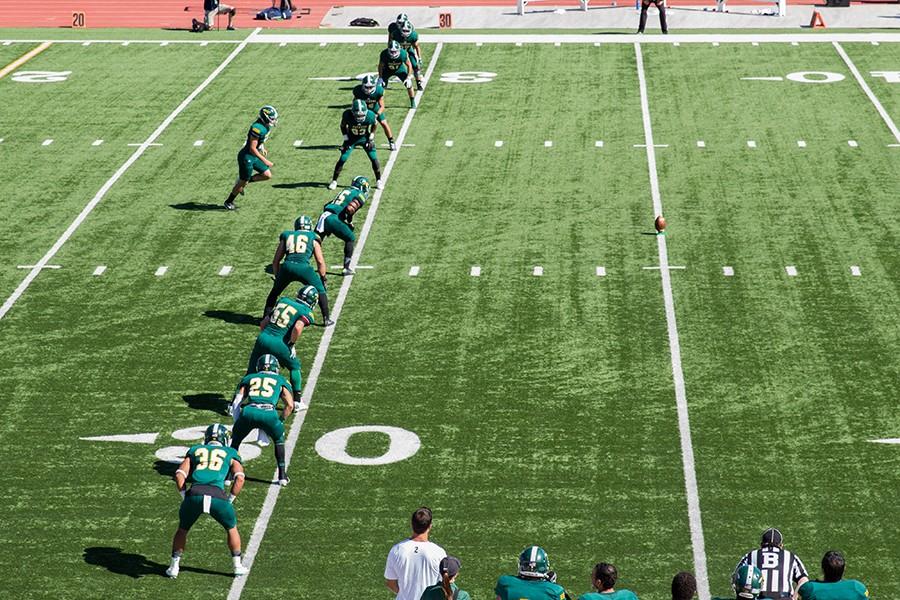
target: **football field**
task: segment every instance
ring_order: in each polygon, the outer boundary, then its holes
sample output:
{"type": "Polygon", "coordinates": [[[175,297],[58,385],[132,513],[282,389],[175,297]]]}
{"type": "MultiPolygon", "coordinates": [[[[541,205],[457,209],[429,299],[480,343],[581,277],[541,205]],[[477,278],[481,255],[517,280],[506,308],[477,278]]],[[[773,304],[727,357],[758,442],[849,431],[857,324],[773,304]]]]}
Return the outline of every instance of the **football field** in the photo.
{"type": "MultiPolygon", "coordinates": [[[[588,590],[591,565],[601,560],[618,565],[621,586],[648,600],[664,600],[676,571],[696,571],[703,598],[729,595],[731,569],[766,527],[778,526],[815,579],[823,552],[838,548],[874,598],[898,599],[900,452],[900,221],[900,42],[765,39],[662,41],[557,36],[561,43],[424,40],[429,80],[414,112],[396,82],[386,92],[387,116],[402,147],[392,154],[380,129],[376,134],[386,183],[356,218],[356,275],[328,277],[335,327],[307,328],[298,344],[309,407],[288,420],[291,484],[277,488],[272,447],[242,446],[248,482],[235,504],[250,575],[234,580],[221,528],[209,518],[192,528],[178,580],[165,578],[180,498],[171,479],[177,459],[213,421],[232,422],[226,411],[251,351],[271,278],[266,271],[280,234],[301,214],[320,215],[341,137],[338,125],[358,75],[374,71],[382,44],[258,34],[206,44],[113,39],[56,42],[0,78],[0,350],[0,457],[0,562],[13,574],[0,580],[0,596],[14,598],[392,598],[382,579],[389,546],[408,535],[409,514],[422,504],[435,510],[434,540],[463,561],[459,582],[477,600],[493,600],[493,583],[529,544],[541,544],[572,597],[588,590]],[[268,145],[274,179],[250,185],[233,213],[220,208],[236,176],[235,157],[261,105],[276,105],[281,119],[268,145]],[[654,216],[668,220],[666,236],[655,235],[654,216]]],[[[6,43],[0,30],[0,69],[40,45],[40,40],[6,43]]],[[[359,149],[344,169],[340,184],[373,172],[359,149]]],[[[323,245],[328,265],[340,265],[342,244],[329,237],[323,245]]]]}

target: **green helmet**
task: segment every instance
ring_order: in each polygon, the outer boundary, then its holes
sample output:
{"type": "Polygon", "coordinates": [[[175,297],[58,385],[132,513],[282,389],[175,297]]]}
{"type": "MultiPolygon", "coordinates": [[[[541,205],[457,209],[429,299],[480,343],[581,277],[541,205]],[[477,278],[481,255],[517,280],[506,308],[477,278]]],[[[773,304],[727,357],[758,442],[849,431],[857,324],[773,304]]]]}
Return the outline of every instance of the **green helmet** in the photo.
{"type": "Polygon", "coordinates": [[[401,52],[401,48],[398,42],[393,40],[388,43],[388,54],[392,59],[396,59],[400,57],[401,52]]]}
{"type": "Polygon", "coordinates": [[[356,189],[363,193],[364,196],[367,196],[370,188],[370,184],[368,179],[363,176],[358,176],[353,179],[351,183],[351,187],[356,189]]]}
{"type": "Polygon", "coordinates": [[[279,373],[279,364],[277,358],[270,354],[265,354],[259,358],[256,364],[257,371],[262,372],[279,373]]]}
{"type": "Polygon", "coordinates": [[[294,223],[294,227],[295,231],[312,231],[313,227],[312,221],[310,217],[306,215],[302,215],[296,219],[294,223]]]}
{"type": "Polygon", "coordinates": [[[365,118],[368,112],[368,108],[364,101],[360,99],[354,99],[351,106],[351,111],[353,115],[358,121],[362,122],[365,118]]]}
{"type": "Polygon", "coordinates": [[[408,37],[412,33],[413,29],[411,22],[408,19],[400,24],[400,29],[401,33],[404,37],[408,37]]]}
{"type": "Polygon", "coordinates": [[[260,109],[259,113],[259,117],[263,122],[265,124],[271,127],[275,127],[277,125],[278,117],[278,113],[274,106],[269,105],[265,105],[260,109]]]}
{"type": "Polygon", "coordinates": [[[550,570],[549,561],[546,551],[541,547],[534,545],[525,549],[520,553],[518,561],[518,575],[522,577],[538,579],[542,579],[546,577],[550,570]]]}
{"type": "Polygon", "coordinates": [[[228,446],[230,441],[230,433],[226,427],[218,422],[207,427],[204,436],[204,443],[207,444],[214,442],[216,442],[224,446],[228,446]]]}
{"type": "Polygon", "coordinates": [[[318,292],[314,286],[307,285],[299,290],[297,295],[297,299],[312,308],[317,304],[319,295],[318,292]]]}
{"type": "Polygon", "coordinates": [[[744,565],[735,572],[732,579],[732,586],[737,598],[742,599],[754,600],[758,598],[764,584],[764,576],[760,569],[751,565],[744,565]]]}

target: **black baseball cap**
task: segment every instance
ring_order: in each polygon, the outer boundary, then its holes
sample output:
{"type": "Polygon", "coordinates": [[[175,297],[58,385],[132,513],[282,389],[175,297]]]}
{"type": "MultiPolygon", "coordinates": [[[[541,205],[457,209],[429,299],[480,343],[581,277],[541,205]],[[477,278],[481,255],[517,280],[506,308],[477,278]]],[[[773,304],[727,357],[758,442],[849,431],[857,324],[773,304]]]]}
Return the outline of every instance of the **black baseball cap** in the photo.
{"type": "Polygon", "coordinates": [[[768,528],[763,532],[761,540],[761,547],[770,547],[781,546],[783,542],[783,534],[776,528],[768,528]]]}
{"type": "Polygon", "coordinates": [[[450,579],[456,576],[460,570],[461,564],[459,559],[453,556],[448,555],[439,562],[439,570],[442,575],[446,573],[450,579]]]}

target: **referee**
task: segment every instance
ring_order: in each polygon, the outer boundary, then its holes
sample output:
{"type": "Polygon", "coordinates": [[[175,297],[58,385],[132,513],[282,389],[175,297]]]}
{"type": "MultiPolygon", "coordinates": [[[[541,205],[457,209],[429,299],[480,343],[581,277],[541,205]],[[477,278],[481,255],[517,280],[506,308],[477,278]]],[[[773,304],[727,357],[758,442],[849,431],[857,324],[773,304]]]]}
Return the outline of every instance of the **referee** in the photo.
{"type": "Polygon", "coordinates": [[[801,559],[788,550],[784,549],[782,532],[775,528],[769,528],[762,533],[760,548],[749,551],[741,560],[735,568],[735,572],[743,566],[748,564],[759,568],[763,575],[763,585],[759,599],[785,599],[792,598],[794,589],[797,589],[809,580],[808,573],[801,559]]]}

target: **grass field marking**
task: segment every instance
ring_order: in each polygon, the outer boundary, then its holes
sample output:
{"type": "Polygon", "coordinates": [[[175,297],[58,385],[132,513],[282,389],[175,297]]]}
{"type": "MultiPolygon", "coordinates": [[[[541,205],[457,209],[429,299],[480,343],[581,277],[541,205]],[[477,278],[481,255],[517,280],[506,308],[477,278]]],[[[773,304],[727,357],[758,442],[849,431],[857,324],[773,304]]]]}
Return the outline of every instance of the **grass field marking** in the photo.
{"type": "Polygon", "coordinates": [[[807,146],[807,142],[803,140],[798,140],[797,142],[797,146],[800,148],[806,148],[807,146]]]}
{"type": "Polygon", "coordinates": [[[544,147],[546,147],[548,148],[553,146],[553,142],[549,140],[548,140],[544,142],[544,147]]]}
{"type": "MultiPolygon", "coordinates": [[[[337,325],[325,329],[322,336],[300,399],[301,407],[290,425],[285,446],[285,463],[289,464],[311,402],[312,397],[337,325]]],[[[274,485],[269,487],[259,515],[256,520],[243,556],[244,565],[251,569],[274,511],[282,486],[274,485]]],[[[380,203],[383,189],[376,189],[357,242],[351,262],[351,268],[355,268],[363,251],[380,203]]],[[[397,158],[402,150],[402,145],[417,110],[409,110],[406,115],[396,138],[398,150],[390,154],[382,175],[382,180],[386,185],[397,158]]],[[[331,309],[331,316],[335,322],[339,322],[341,312],[354,277],[352,275],[343,278],[337,297],[331,309]]],[[[241,595],[244,587],[250,575],[234,579],[227,596],[228,600],[237,600],[241,595]]],[[[426,88],[444,46],[440,43],[436,45],[423,79],[426,88]]],[[[421,105],[421,99],[424,94],[424,90],[416,94],[417,105],[421,105]]]]}
{"type": "Polygon", "coordinates": [[[86,47],[91,45],[91,41],[87,41],[82,43],[82,46],[86,47]]]}
{"type": "Polygon", "coordinates": [[[226,265],[222,266],[218,273],[218,275],[223,277],[227,276],[231,274],[233,270],[233,266],[229,265],[226,265]]]}
{"type": "Polygon", "coordinates": [[[645,266],[641,268],[644,270],[685,270],[687,266],[679,265],[664,265],[666,266],[659,265],[654,266],[645,266]]]}
{"type": "Polygon", "coordinates": [[[154,444],[159,435],[158,431],[153,433],[125,434],[118,434],[101,436],[79,437],[79,440],[88,441],[122,442],[127,443],[154,444]]]}
{"type": "Polygon", "coordinates": [[[293,144],[294,147],[297,148],[301,147],[303,143],[303,140],[301,139],[299,140],[295,140],[293,144]]]}
{"type": "Polygon", "coordinates": [[[476,265],[472,265],[470,269],[470,276],[473,277],[480,277],[481,275],[481,267],[476,265]]]}
{"type": "Polygon", "coordinates": [[[94,276],[101,276],[106,271],[107,267],[106,265],[98,265],[94,270],[92,274],[94,276]]]}
{"type": "Polygon", "coordinates": [[[93,142],[92,141],[92,146],[98,146],[102,145],[103,141],[102,139],[98,139],[93,142]]]}
{"type": "Polygon", "coordinates": [[[42,52],[51,46],[54,42],[44,42],[44,43],[30,50],[24,54],[1,69],[0,70],[0,79],[3,79],[9,73],[17,69],[42,52]]]}
{"type": "Polygon", "coordinates": [[[705,141],[701,140],[698,140],[696,143],[697,147],[700,148],[705,148],[706,146],[705,141]]]}
{"type": "Polygon", "coordinates": [[[594,145],[595,145],[596,148],[603,148],[604,146],[604,141],[602,140],[597,140],[594,145]]]}
{"type": "Polygon", "coordinates": [[[848,143],[847,141],[848,146],[855,148],[859,145],[857,141],[855,140],[848,140],[848,143]]]}
{"type": "Polygon", "coordinates": [[[539,277],[544,275],[543,267],[541,266],[534,266],[532,274],[533,274],[533,276],[539,277]]]}
{"type": "Polygon", "coordinates": [[[153,274],[157,277],[161,277],[165,275],[169,267],[165,266],[159,266],[153,274]]]}
{"type": "Polygon", "coordinates": [[[727,277],[731,277],[734,276],[734,271],[733,267],[729,266],[723,266],[723,275],[727,277]]]}
{"type": "Polygon", "coordinates": [[[596,276],[601,277],[605,277],[606,275],[606,270],[604,266],[597,266],[595,270],[595,272],[596,276]]]}
{"type": "Polygon", "coordinates": [[[748,140],[747,143],[747,147],[750,148],[756,148],[757,146],[757,144],[755,140],[748,140]]]}
{"type": "Polygon", "coordinates": [[[202,140],[196,140],[193,144],[194,147],[199,147],[203,145],[204,144],[204,140],[200,139],[202,140]]]}
{"type": "Polygon", "coordinates": [[[42,142],[42,146],[48,146],[52,144],[54,140],[52,139],[46,139],[42,142]]]}
{"type": "Polygon", "coordinates": [[[862,76],[860,72],[842,47],[838,41],[833,41],[832,44],[847,66],[886,124],[898,143],[900,143],[900,131],[862,76]]]}
{"type": "Polygon", "coordinates": [[[128,143],[127,146],[132,147],[156,147],[163,146],[163,144],[159,143],[151,143],[143,142],[141,143],[128,143]]]}
{"type": "MultiPolygon", "coordinates": [[[[694,569],[700,600],[710,600],[710,595],[702,521],[684,378],[681,362],[680,342],[677,328],[667,251],[666,236],[658,235],[656,237],[671,359],[672,372],[676,403],[680,441],[688,509],[689,524],[693,553],[694,569]]],[[[654,215],[663,214],[659,185],[646,80],[640,42],[634,42],[640,92],[642,117],[645,136],[650,184],[654,215]]]]}
{"type": "Polygon", "coordinates": [[[850,266],[851,275],[857,277],[861,276],[861,270],[859,266],[850,266]]]}
{"type": "Polygon", "coordinates": [[[410,267],[409,273],[408,273],[410,277],[417,277],[420,271],[420,267],[416,265],[410,267]]]}
{"type": "Polygon", "coordinates": [[[494,142],[494,147],[499,148],[503,146],[504,142],[502,140],[498,140],[494,142]]]}
{"type": "Polygon", "coordinates": [[[868,440],[872,443],[891,444],[897,445],[895,444],[900,444],[900,438],[885,438],[883,439],[878,439],[868,440]]]}
{"type": "Polygon", "coordinates": [[[0,308],[0,321],[6,315],[18,299],[25,291],[40,272],[42,267],[48,263],[81,225],[112,187],[153,142],[162,134],[175,119],[234,59],[247,45],[252,38],[259,32],[261,28],[256,28],[245,38],[201,84],[178,105],[137,149],[116,171],[103,185],[100,189],[30,272],[26,276],[0,308]]]}
{"type": "MultiPolygon", "coordinates": [[[[43,265],[39,268],[57,270],[62,268],[61,265],[43,265]]],[[[17,265],[17,269],[33,269],[37,268],[37,265],[17,265]]]]}
{"type": "Polygon", "coordinates": [[[453,140],[446,140],[445,142],[445,146],[448,147],[452,147],[454,143],[453,140]]]}
{"type": "Polygon", "coordinates": [[[792,265],[789,265],[785,267],[786,274],[790,277],[796,277],[798,274],[796,267],[792,265]]]}

